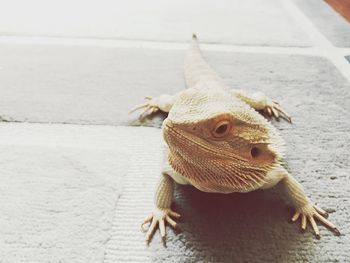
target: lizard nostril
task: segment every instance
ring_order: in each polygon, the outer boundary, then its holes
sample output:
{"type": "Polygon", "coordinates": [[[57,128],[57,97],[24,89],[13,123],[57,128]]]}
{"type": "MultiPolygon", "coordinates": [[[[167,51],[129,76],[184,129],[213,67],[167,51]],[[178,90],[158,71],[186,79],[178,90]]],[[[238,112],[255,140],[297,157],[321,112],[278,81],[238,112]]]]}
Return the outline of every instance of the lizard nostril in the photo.
{"type": "Polygon", "coordinates": [[[258,157],[260,155],[260,151],[259,148],[255,147],[254,146],[251,150],[251,156],[254,158],[258,157]]]}

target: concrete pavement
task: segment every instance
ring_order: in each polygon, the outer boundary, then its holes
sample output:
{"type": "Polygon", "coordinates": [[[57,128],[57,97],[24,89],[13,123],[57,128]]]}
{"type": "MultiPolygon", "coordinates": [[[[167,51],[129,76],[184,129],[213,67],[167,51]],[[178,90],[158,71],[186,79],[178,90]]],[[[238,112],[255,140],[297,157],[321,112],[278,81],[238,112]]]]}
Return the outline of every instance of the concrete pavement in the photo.
{"type": "Polygon", "coordinates": [[[139,4],[133,2],[91,1],[82,9],[82,2],[63,1],[50,6],[45,1],[37,0],[30,4],[16,0],[0,10],[0,118],[0,168],[0,262],[260,262],[348,262],[350,194],[349,176],[350,84],[350,65],[343,57],[350,54],[347,34],[349,27],[339,15],[322,2],[280,1],[255,0],[251,2],[225,1],[220,3],[208,1],[172,2],[168,4],[154,0],[139,4]],[[142,124],[150,127],[138,127],[137,113],[128,116],[127,110],[141,102],[144,95],[170,94],[184,88],[182,61],[188,41],[193,31],[198,33],[206,58],[230,86],[250,90],[260,90],[281,103],[292,116],[293,124],[273,121],[286,141],[288,166],[310,197],[330,214],[330,220],[340,227],[342,235],[337,237],[320,225],[321,240],[316,240],[309,229],[302,235],[297,225],[286,223],[292,212],[285,202],[280,189],[243,194],[222,195],[201,193],[190,187],[177,187],[174,208],[184,216],[179,223],[181,231],[168,230],[167,247],[163,246],[158,233],[150,245],[146,247],[139,223],[152,210],[153,193],[162,158],[160,149],[162,116],[157,116],[142,124]],[[23,17],[26,23],[17,20],[13,13],[23,17]],[[318,11],[328,16],[326,23],[318,11]],[[22,3],[21,11],[14,8],[22,3]]]}
{"type": "Polygon", "coordinates": [[[82,0],[74,1],[65,0],[54,3],[43,0],[34,0],[29,3],[21,0],[15,0],[6,4],[6,8],[0,9],[0,31],[5,35],[23,35],[73,37],[88,37],[147,40],[154,41],[187,42],[189,37],[194,32],[200,33],[202,39],[207,42],[252,45],[299,46],[306,46],[311,44],[307,36],[298,25],[296,25],[281,1],[257,0],[252,1],[224,0],[219,3],[208,0],[173,0],[165,2],[160,0],[154,0],[145,2],[136,0],[122,1],[107,0],[86,2],[82,0]],[[18,9],[19,4],[22,8],[18,9]]]}

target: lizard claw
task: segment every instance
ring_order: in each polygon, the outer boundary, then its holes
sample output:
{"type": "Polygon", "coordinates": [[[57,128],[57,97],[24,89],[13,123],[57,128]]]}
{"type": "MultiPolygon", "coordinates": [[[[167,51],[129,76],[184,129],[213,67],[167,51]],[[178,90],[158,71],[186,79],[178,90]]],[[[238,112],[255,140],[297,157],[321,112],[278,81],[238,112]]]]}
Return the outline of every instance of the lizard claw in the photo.
{"type": "Polygon", "coordinates": [[[322,209],[312,205],[308,204],[300,209],[297,209],[291,219],[292,222],[296,222],[300,217],[301,219],[301,227],[302,231],[305,231],[308,222],[310,223],[312,227],[317,239],[319,239],[320,235],[318,227],[316,223],[315,219],[319,221],[327,227],[331,229],[336,235],[340,235],[340,233],[336,226],[328,220],[325,218],[328,216],[326,212],[322,209]]]}
{"type": "Polygon", "coordinates": [[[145,98],[146,102],[142,104],[137,106],[129,111],[129,113],[132,113],[140,109],[144,109],[144,110],[140,115],[140,119],[145,119],[143,118],[147,115],[150,115],[159,111],[160,110],[156,103],[155,103],[153,98],[149,96],[146,96],[145,98]]]}
{"type": "Polygon", "coordinates": [[[165,209],[158,209],[153,213],[147,217],[145,219],[142,225],[141,224],[141,228],[145,233],[146,231],[146,241],[148,244],[151,240],[158,225],[162,239],[164,239],[166,235],[165,226],[165,222],[169,224],[171,227],[176,228],[178,224],[170,217],[179,218],[180,218],[180,214],[177,213],[173,211],[169,208],[165,209]],[[144,230],[143,226],[148,223],[150,223],[148,230],[144,230]]]}
{"type": "Polygon", "coordinates": [[[280,117],[283,118],[289,122],[292,123],[291,117],[286,113],[279,104],[278,102],[272,101],[267,104],[263,111],[269,116],[267,117],[275,117],[278,122],[280,117]]]}

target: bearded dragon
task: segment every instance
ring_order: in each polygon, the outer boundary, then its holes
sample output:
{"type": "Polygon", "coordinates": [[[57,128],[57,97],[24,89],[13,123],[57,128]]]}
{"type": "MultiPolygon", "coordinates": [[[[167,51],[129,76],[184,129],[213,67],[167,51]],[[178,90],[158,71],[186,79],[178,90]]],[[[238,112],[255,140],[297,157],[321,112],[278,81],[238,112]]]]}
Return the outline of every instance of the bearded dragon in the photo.
{"type": "Polygon", "coordinates": [[[316,220],[322,223],[329,228],[336,234],[341,234],[334,224],[327,220],[327,213],[322,209],[314,205],[305,194],[302,187],[282,165],[284,156],[284,142],[273,125],[264,117],[260,113],[276,119],[283,118],[291,122],[289,115],[283,110],[279,104],[260,92],[249,94],[241,90],[231,89],[227,87],[217,73],[206,63],[201,54],[196,35],[193,35],[192,43],[186,55],[184,69],[187,89],[173,95],[162,95],[158,97],[145,97],[146,102],[132,110],[145,109],[144,114],[149,114],[161,111],[168,113],[168,117],[164,121],[162,127],[166,160],[162,169],[155,195],[155,208],[152,214],[146,217],[143,224],[151,223],[145,237],[149,243],[158,225],[162,239],[166,236],[165,223],[175,228],[178,224],[174,221],[181,216],[171,209],[174,189],[174,183],[191,185],[201,191],[213,193],[245,193],[259,189],[268,189],[279,183],[284,186],[286,196],[291,202],[294,207],[295,211],[290,221],[295,222],[300,218],[302,231],[310,223],[317,239],[320,235],[316,220]]]}

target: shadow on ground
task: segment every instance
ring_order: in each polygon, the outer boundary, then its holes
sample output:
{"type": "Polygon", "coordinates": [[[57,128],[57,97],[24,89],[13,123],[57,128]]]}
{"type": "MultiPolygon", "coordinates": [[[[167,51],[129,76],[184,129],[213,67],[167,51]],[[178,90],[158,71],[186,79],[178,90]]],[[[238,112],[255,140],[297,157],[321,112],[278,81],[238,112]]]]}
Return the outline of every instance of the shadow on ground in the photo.
{"type": "Polygon", "coordinates": [[[309,232],[302,234],[299,229],[299,225],[287,223],[293,212],[290,207],[286,206],[281,195],[281,189],[277,188],[273,190],[252,192],[248,194],[207,194],[188,186],[177,186],[174,209],[182,215],[182,219],[179,223],[181,230],[177,235],[168,229],[167,248],[159,248],[153,251],[153,261],[198,262],[293,262],[297,259],[303,261],[304,255],[295,255],[296,247],[303,247],[305,251],[312,252],[314,236],[309,232]]]}

